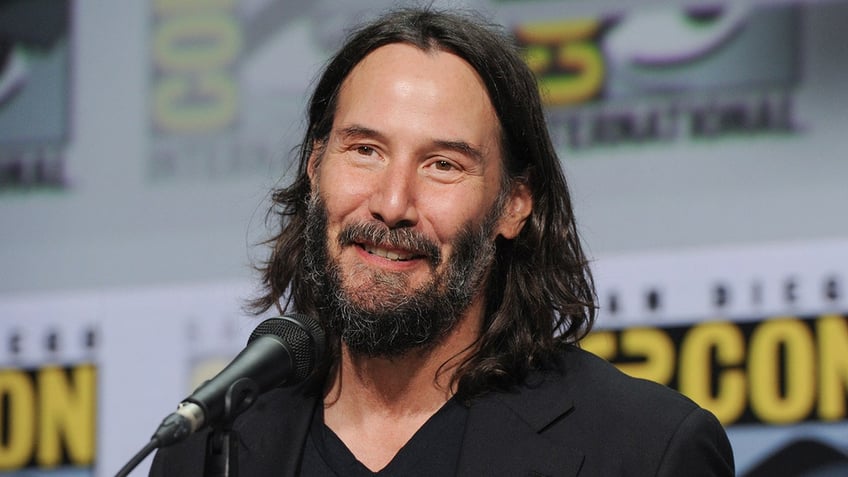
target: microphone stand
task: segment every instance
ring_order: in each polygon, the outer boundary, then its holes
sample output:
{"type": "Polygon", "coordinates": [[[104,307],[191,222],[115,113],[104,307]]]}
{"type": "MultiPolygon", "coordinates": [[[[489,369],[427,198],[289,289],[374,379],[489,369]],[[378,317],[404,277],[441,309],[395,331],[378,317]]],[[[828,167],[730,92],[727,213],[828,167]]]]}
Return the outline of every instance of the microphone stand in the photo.
{"type": "Polygon", "coordinates": [[[237,417],[254,403],[259,393],[258,387],[252,379],[243,378],[234,382],[227,390],[225,397],[224,412],[220,420],[211,426],[212,430],[207,438],[206,452],[204,464],[204,477],[238,477],[238,441],[237,434],[232,425],[237,417]]]}

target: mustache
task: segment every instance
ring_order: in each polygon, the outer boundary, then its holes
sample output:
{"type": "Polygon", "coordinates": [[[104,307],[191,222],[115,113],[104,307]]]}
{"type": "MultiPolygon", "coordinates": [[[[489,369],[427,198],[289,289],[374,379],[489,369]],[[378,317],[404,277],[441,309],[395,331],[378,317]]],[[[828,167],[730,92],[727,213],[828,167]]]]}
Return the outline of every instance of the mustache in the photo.
{"type": "Polygon", "coordinates": [[[380,247],[402,249],[424,258],[429,262],[431,266],[436,267],[442,260],[440,248],[435,242],[421,232],[406,228],[391,229],[382,224],[371,222],[361,222],[347,225],[339,232],[338,241],[341,246],[353,245],[365,242],[380,247]]]}

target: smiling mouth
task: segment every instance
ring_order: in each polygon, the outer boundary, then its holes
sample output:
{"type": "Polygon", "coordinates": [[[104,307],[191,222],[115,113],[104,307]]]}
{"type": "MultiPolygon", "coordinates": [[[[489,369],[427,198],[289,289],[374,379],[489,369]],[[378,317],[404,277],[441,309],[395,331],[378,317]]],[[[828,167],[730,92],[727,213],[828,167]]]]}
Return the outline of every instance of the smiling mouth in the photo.
{"type": "Polygon", "coordinates": [[[433,269],[441,263],[441,252],[437,244],[422,233],[407,228],[391,229],[372,223],[357,223],[344,226],[338,235],[338,242],[341,247],[354,246],[371,255],[395,262],[407,262],[415,260],[425,260],[433,269]]]}
{"type": "Polygon", "coordinates": [[[394,250],[390,250],[372,245],[368,244],[359,244],[360,247],[370,254],[378,256],[393,261],[399,261],[397,262],[408,261],[419,257],[421,256],[414,253],[402,253],[394,250]]]}

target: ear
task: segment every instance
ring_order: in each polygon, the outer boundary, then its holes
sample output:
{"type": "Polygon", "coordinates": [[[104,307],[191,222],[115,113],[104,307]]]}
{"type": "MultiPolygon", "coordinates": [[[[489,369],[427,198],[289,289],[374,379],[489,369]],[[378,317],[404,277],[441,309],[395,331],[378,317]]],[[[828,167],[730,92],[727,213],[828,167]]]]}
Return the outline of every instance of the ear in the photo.
{"type": "Polygon", "coordinates": [[[533,202],[532,194],[526,184],[522,182],[518,182],[513,185],[509,196],[498,224],[497,231],[499,235],[507,239],[513,239],[519,235],[526,221],[532,212],[533,202]]]}

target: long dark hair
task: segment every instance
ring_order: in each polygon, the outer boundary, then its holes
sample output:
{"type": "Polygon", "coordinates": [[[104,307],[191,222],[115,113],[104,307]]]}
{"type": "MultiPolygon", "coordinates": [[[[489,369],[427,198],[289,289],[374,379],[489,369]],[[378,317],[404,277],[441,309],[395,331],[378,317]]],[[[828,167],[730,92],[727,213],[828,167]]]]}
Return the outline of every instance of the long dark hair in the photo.
{"type": "MultiPolygon", "coordinates": [[[[482,333],[473,352],[458,368],[454,378],[458,396],[466,400],[495,389],[507,389],[523,381],[529,371],[551,365],[560,344],[577,342],[590,330],[595,318],[595,295],[592,277],[578,237],[566,181],[547,130],[536,80],[508,36],[495,26],[463,14],[409,9],[391,12],[354,32],[338,53],[329,62],[319,80],[308,106],[308,127],[299,150],[298,173],[292,185],[275,190],[269,218],[280,229],[268,242],[273,247],[269,258],[261,267],[264,293],[252,302],[253,311],[262,312],[274,306],[281,312],[291,308],[303,313],[317,315],[314,294],[322,292],[306,285],[302,263],[307,206],[311,190],[305,167],[314,147],[326,143],[332,127],[340,86],[354,67],[372,51],[387,44],[404,43],[425,50],[446,50],[466,60],[483,79],[501,125],[505,183],[524,182],[533,196],[533,211],[518,237],[512,240],[498,239],[496,260],[486,290],[486,309],[482,333]]],[[[331,355],[338,359],[338,339],[331,336],[331,355]]]]}

